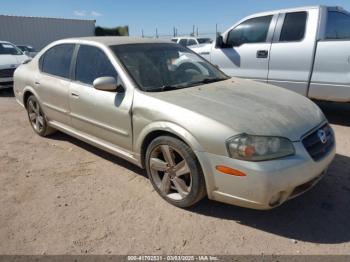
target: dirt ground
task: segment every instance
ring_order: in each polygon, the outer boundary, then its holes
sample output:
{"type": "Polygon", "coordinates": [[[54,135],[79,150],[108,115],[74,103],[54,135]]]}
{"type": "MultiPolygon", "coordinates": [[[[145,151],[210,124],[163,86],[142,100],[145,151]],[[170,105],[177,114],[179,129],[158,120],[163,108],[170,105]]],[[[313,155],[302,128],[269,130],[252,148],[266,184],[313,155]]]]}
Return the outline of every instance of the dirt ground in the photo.
{"type": "Polygon", "coordinates": [[[57,133],[48,138],[42,138],[34,134],[27,120],[26,113],[15,101],[11,92],[0,91],[0,254],[199,254],[350,254],[350,105],[328,104],[320,104],[336,132],[337,154],[327,176],[311,191],[271,211],[256,211],[205,200],[191,210],[183,210],[170,205],[159,197],[150,184],[143,171],[125,161],[61,133],[57,133]]]}

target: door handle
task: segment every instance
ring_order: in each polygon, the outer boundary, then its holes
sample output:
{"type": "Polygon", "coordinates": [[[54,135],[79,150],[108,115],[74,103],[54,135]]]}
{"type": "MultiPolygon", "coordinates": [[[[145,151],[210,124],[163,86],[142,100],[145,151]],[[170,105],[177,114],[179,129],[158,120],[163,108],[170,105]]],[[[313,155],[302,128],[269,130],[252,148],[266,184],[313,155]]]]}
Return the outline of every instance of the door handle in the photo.
{"type": "Polygon", "coordinates": [[[71,93],[71,95],[72,97],[77,99],[78,97],[79,99],[79,95],[75,93],[71,93]]]}
{"type": "Polygon", "coordinates": [[[256,54],[256,58],[267,58],[268,56],[268,51],[266,50],[258,50],[256,54]]]}
{"type": "Polygon", "coordinates": [[[35,81],[35,85],[40,85],[40,82],[39,81],[35,81]]]}

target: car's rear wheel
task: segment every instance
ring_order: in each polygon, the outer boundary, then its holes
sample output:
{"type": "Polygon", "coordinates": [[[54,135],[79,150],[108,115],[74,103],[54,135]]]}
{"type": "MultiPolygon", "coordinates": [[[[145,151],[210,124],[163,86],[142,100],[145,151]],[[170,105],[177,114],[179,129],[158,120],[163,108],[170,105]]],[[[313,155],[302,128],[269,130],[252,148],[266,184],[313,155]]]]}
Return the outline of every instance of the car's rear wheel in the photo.
{"type": "Polygon", "coordinates": [[[27,103],[26,106],[29,120],[33,129],[38,135],[42,136],[46,136],[56,131],[54,129],[49,126],[48,126],[46,118],[43,112],[37,99],[34,95],[32,95],[27,99],[27,103]]]}
{"type": "Polygon", "coordinates": [[[180,140],[169,136],[163,136],[157,138],[151,142],[146,153],[146,167],[148,175],[153,186],[160,196],[173,205],[184,208],[192,206],[204,197],[206,193],[204,177],[199,163],[190,147],[180,140]]]}

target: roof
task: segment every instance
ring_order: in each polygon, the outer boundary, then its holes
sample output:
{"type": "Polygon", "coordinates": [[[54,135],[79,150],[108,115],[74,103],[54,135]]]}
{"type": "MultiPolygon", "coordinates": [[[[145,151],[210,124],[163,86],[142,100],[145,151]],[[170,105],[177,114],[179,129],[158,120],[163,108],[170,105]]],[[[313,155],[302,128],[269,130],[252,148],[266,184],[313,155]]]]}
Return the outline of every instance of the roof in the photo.
{"type": "Polygon", "coordinates": [[[314,9],[327,8],[331,8],[344,9],[342,8],[343,7],[335,6],[316,5],[312,6],[307,6],[291,8],[283,9],[271,10],[269,11],[256,13],[250,16],[255,16],[262,15],[280,13],[295,12],[307,10],[314,9]]]}
{"type": "Polygon", "coordinates": [[[96,37],[83,37],[66,39],[63,41],[86,42],[95,42],[103,44],[108,46],[115,45],[129,44],[148,43],[167,43],[171,42],[168,40],[164,40],[149,38],[134,37],[118,36],[108,36],[98,37],[94,36],[96,37]]]}

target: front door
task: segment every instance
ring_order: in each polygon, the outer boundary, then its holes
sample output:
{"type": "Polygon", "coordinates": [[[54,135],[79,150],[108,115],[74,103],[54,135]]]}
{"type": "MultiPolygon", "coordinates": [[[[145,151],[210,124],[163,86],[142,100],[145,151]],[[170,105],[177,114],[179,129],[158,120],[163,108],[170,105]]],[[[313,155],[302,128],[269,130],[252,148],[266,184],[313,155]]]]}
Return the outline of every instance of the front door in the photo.
{"type": "Polygon", "coordinates": [[[131,117],[130,113],[132,102],[132,90],[127,89],[123,92],[107,91],[98,90],[93,87],[93,81],[97,78],[105,76],[110,76],[118,79],[118,74],[110,59],[103,50],[96,46],[80,45],[77,54],[74,73],[74,79],[70,87],[69,101],[71,110],[72,124],[74,128],[87,134],[106,144],[111,144],[125,150],[132,151],[132,136],[131,117]]]}
{"type": "Polygon", "coordinates": [[[213,47],[211,54],[211,61],[214,65],[218,65],[220,69],[230,76],[234,76],[253,79],[265,82],[267,81],[269,60],[269,54],[271,46],[271,42],[277,16],[268,15],[270,16],[255,17],[244,21],[236,26],[224,35],[225,46],[219,48],[213,47]]]}

